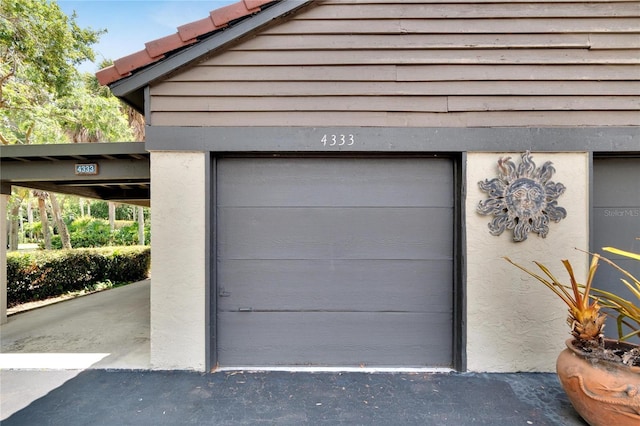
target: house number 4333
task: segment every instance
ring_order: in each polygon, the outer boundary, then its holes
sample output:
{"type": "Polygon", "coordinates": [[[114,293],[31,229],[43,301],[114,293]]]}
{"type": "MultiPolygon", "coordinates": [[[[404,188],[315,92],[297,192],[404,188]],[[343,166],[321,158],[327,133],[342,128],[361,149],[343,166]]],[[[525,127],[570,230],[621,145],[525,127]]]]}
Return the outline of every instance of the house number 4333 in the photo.
{"type": "Polygon", "coordinates": [[[322,137],[320,142],[326,147],[343,146],[351,146],[355,144],[355,139],[353,134],[324,134],[322,137]]]}
{"type": "Polygon", "coordinates": [[[96,163],[86,163],[82,164],[75,164],[75,175],[97,175],[99,170],[98,168],[98,164],[96,163]]]}

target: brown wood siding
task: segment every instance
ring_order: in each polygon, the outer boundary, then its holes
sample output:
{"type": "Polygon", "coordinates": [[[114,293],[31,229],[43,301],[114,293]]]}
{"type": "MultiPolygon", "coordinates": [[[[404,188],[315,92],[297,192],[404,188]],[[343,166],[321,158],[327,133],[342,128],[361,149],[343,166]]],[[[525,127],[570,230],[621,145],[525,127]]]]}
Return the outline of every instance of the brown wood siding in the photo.
{"type": "Polygon", "coordinates": [[[150,88],[152,125],[219,126],[402,126],[410,127],[521,126],[608,126],[640,125],[640,1],[526,1],[330,0],[317,2],[316,6],[150,88]]]}

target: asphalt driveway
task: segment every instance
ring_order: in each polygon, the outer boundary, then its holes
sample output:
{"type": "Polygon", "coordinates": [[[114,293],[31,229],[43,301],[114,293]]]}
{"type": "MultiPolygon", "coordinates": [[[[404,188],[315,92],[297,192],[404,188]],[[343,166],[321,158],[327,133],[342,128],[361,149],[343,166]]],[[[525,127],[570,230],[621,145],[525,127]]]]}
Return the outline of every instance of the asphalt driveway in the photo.
{"type": "Polygon", "coordinates": [[[13,316],[1,327],[0,380],[0,420],[3,426],[20,425],[316,425],[585,425],[570,405],[554,374],[400,373],[333,372],[329,373],[228,371],[211,374],[183,371],[149,371],[149,280],[13,316]]]}
{"type": "Polygon", "coordinates": [[[95,369],[82,372],[16,412],[3,418],[2,425],[290,425],[525,425],[584,425],[567,401],[554,374],[466,374],[380,373],[226,372],[211,374],[188,372],[151,372],[95,369]]]}

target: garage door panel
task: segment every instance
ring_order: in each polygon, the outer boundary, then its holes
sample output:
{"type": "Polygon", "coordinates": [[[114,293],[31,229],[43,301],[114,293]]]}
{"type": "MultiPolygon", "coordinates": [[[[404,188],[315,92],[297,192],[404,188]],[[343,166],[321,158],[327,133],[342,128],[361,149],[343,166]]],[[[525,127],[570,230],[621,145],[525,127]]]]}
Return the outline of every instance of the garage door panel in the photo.
{"type": "MultiPolygon", "coordinates": [[[[613,206],[605,208],[593,208],[594,220],[600,229],[595,232],[603,237],[597,239],[609,243],[605,245],[614,245],[623,249],[628,250],[640,249],[640,242],[634,238],[633,229],[637,232],[637,237],[640,237],[640,207],[622,207],[613,206]]],[[[596,247],[597,252],[601,250],[601,247],[596,247]]],[[[614,258],[615,256],[611,255],[606,257],[614,258]]]]}
{"type": "Polygon", "coordinates": [[[431,159],[427,162],[421,159],[329,159],[259,159],[227,159],[219,165],[218,197],[220,206],[298,206],[307,207],[332,205],[351,206],[382,206],[450,207],[454,204],[450,184],[452,169],[450,161],[446,159],[431,159]]]}
{"type": "Polygon", "coordinates": [[[233,290],[224,289],[225,297],[219,298],[218,311],[237,311],[245,306],[257,311],[367,311],[410,312],[451,312],[453,290],[443,292],[442,283],[450,283],[453,272],[451,260],[330,260],[326,261],[294,260],[231,260],[220,263],[218,272],[221,283],[233,283],[233,290]],[[402,282],[398,284],[398,277],[402,277],[402,282]]]}
{"type": "Polygon", "coordinates": [[[223,158],[216,163],[216,196],[217,362],[224,366],[306,365],[356,366],[361,364],[384,366],[451,366],[453,361],[453,241],[454,219],[453,164],[449,158],[223,158]]]}
{"type": "Polygon", "coordinates": [[[218,350],[221,365],[228,364],[228,360],[239,366],[282,365],[315,365],[338,366],[350,365],[383,366],[424,366],[427,358],[430,366],[451,367],[451,315],[443,313],[358,313],[351,312],[333,313],[247,313],[220,313],[220,345],[218,350]]]}
{"type": "Polygon", "coordinates": [[[221,208],[218,212],[220,221],[226,225],[218,231],[219,256],[224,259],[355,259],[363,258],[384,259],[419,259],[450,258],[452,251],[453,209],[411,208],[312,208],[308,209],[286,208],[221,208]]]}
{"type": "MultiPolygon", "coordinates": [[[[634,252],[640,252],[640,186],[640,158],[596,158],[594,162],[594,186],[592,215],[593,219],[592,247],[597,252],[602,252],[602,247],[611,246],[634,252]]],[[[603,290],[614,292],[628,300],[636,300],[636,296],[621,283],[622,274],[609,265],[602,262],[596,273],[594,285],[603,290]]],[[[620,266],[636,276],[640,276],[640,262],[635,261],[616,255],[605,253],[607,257],[615,261],[620,266]]],[[[605,327],[605,337],[617,338],[617,330],[615,326],[605,327]]],[[[640,343],[640,336],[631,338],[632,343],[640,343]]],[[[624,333],[632,331],[625,328],[624,333]]]]}
{"type": "Polygon", "coordinates": [[[640,185],[638,185],[638,177],[640,174],[640,160],[632,158],[599,158],[594,163],[594,198],[593,202],[595,207],[610,207],[614,206],[623,207],[633,207],[638,208],[638,200],[640,200],[640,185]]]}

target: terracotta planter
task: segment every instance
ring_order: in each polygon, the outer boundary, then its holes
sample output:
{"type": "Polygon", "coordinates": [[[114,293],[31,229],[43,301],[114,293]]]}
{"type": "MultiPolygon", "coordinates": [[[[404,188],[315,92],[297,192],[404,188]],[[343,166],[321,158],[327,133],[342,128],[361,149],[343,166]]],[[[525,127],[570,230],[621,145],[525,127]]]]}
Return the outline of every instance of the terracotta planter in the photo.
{"type": "MultiPolygon", "coordinates": [[[[572,345],[573,339],[566,341],[567,347],[559,356],[557,360],[557,372],[561,383],[572,404],[578,413],[592,426],[640,426],[640,367],[629,367],[619,363],[593,358],[586,358],[583,352],[572,345]]],[[[634,347],[635,345],[608,340],[606,344],[607,348],[622,347],[634,347]]]]}

